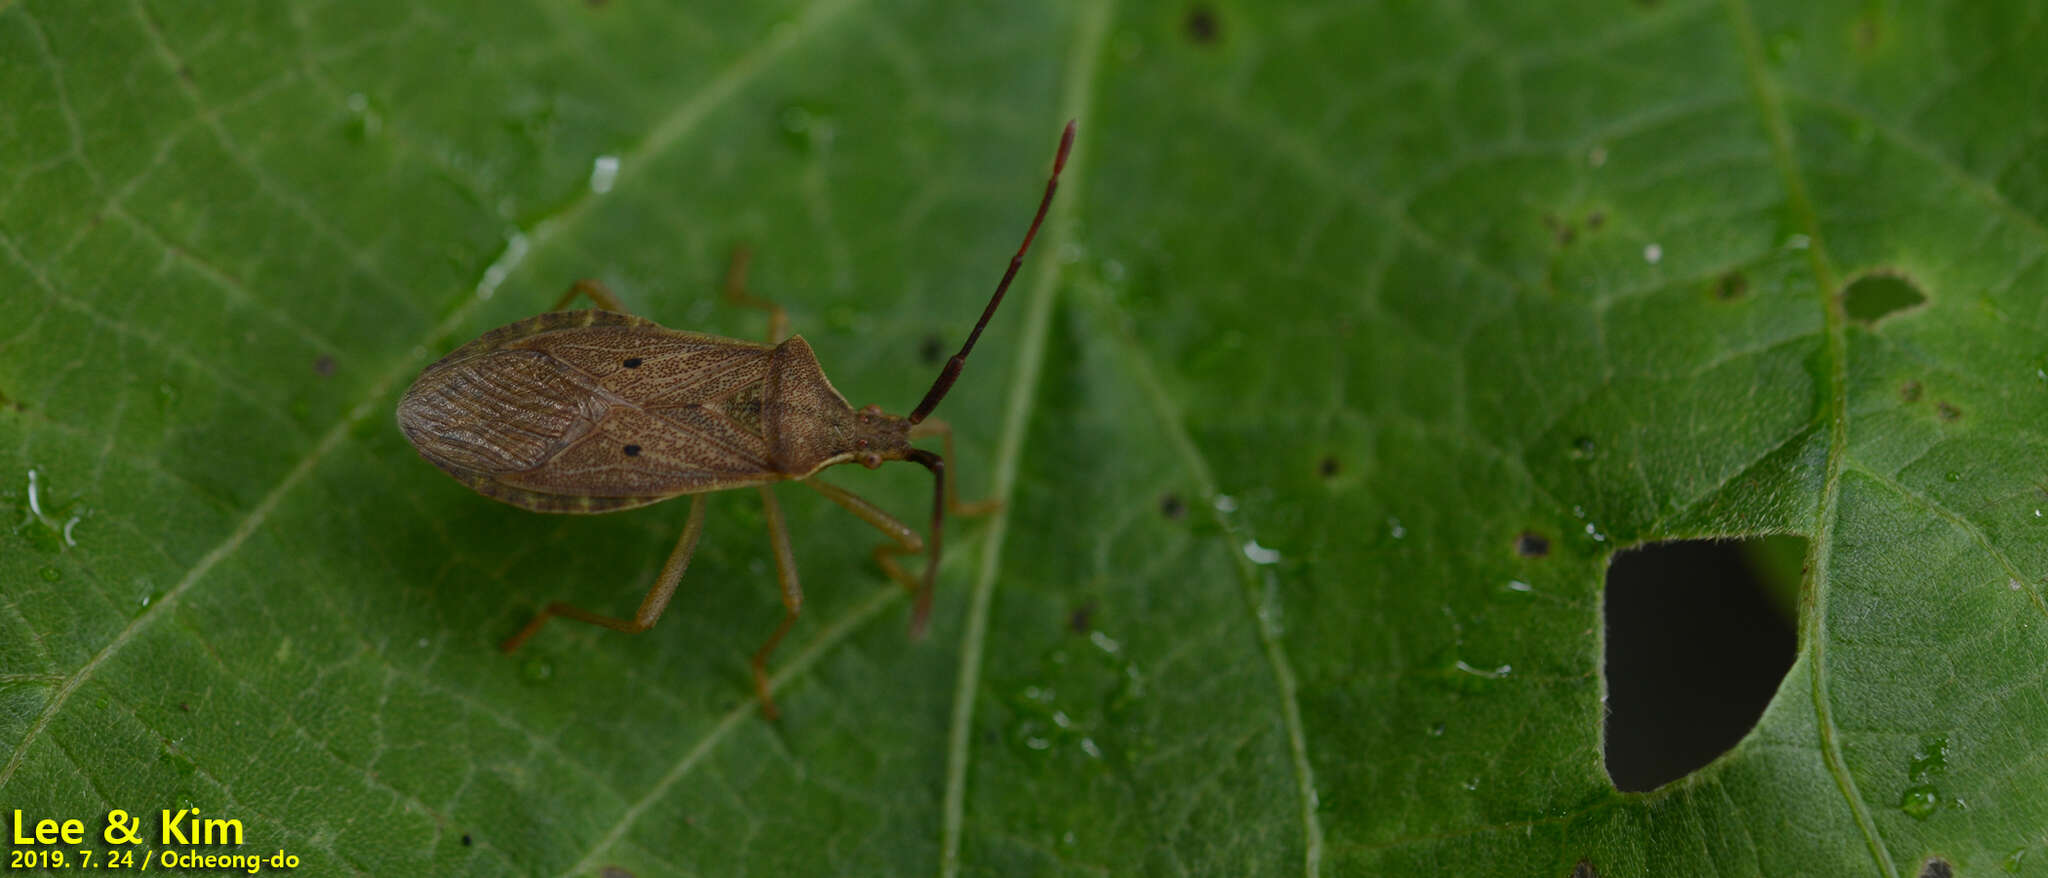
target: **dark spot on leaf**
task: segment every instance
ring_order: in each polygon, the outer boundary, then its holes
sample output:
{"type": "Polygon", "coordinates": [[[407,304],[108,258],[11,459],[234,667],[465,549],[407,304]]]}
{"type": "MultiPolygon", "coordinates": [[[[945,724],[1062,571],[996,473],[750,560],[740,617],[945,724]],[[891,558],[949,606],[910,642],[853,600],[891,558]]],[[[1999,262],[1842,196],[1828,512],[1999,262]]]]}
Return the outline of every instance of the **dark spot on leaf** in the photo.
{"type": "Polygon", "coordinates": [[[461,844],[466,847],[471,846],[473,844],[471,835],[465,832],[461,837],[461,844]]]}
{"type": "Polygon", "coordinates": [[[1341,468],[1340,463],[1335,456],[1326,456],[1318,463],[1318,474],[1325,478],[1333,477],[1338,474],[1341,468]]]}
{"type": "Polygon", "coordinates": [[[1074,633],[1078,634],[1087,633],[1092,627],[1092,616],[1096,608],[1096,602],[1091,600],[1071,612],[1068,622],[1068,627],[1074,633]]]}
{"type": "Polygon", "coordinates": [[[944,353],[944,340],[936,334],[927,334],[920,344],[919,351],[920,361],[927,366],[939,364],[944,353]]]}
{"type": "Polygon", "coordinates": [[[608,865],[601,870],[600,874],[600,878],[635,878],[635,874],[624,868],[614,865],[608,865]]]}
{"type": "MultiPolygon", "coordinates": [[[[1582,859],[1574,866],[1569,878],[1599,878],[1599,873],[1589,860],[1582,859]]],[[[1645,0],[1645,2],[1654,2],[1654,0],[1645,0]]]]}
{"type": "Polygon", "coordinates": [[[1178,520],[1186,516],[1186,508],[1182,499],[1176,493],[1167,493],[1159,499],[1159,508],[1162,515],[1171,520],[1178,520]]]}
{"type": "Polygon", "coordinates": [[[1955,873],[1950,863],[1939,857],[1932,857],[1923,864],[1918,874],[1919,878],[1953,878],[1955,873]]]}
{"type": "Polygon", "coordinates": [[[1195,43],[1204,45],[1216,43],[1220,37],[1221,24],[1214,9],[1205,3],[1199,3],[1190,8],[1185,18],[1184,25],[1189,38],[1195,43]]]}
{"type": "Polygon", "coordinates": [[[623,453],[628,456],[638,456],[641,451],[641,447],[636,444],[626,444],[623,449],[623,453]]]}
{"type": "Polygon", "coordinates": [[[1542,218],[1543,224],[1550,232],[1556,244],[1561,247],[1570,245],[1576,237],[1576,230],[1569,224],[1554,214],[1545,214],[1542,218]]]}
{"type": "Polygon", "coordinates": [[[1784,595],[1800,582],[1795,570],[1808,549],[1806,539],[1784,536],[1743,540],[1693,540],[1656,544],[1618,553],[1607,571],[1604,607],[1606,638],[1604,672],[1609,693],[1604,758],[1615,787],[1623,791],[1649,791],[1700,769],[1737,743],[1755,724],[1794,661],[1793,614],[1784,595]]]}
{"type": "Polygon", "coordinates": [[[1943,421],[1951,422],[1959,419],[1962,415],[1961,410],[1952,403],[1945,401],[1937,402],[1936,408],[1938,417],[1943,421]]]}
{"type": "Polygon", "coordinates": [[[1917,381],[1909,380],[1900,387],[1899,394],[1902,400],[1907,403],[1914,403],[1921,399],[1923,392],[1921,384],[1917,381]]]}
{"type": "Polygon", "coordinates": [[[321,377],[327,377],[333,375],[336,370],[336,359],[331,355],[323,354],[315,358],[312,368],[315,374],[321,377]]]}
{"type": "Polygon", "coordinates": [[[622,366],[630,369],[639,367],[643,362],[642,358],[636,357],[626,358],[622,363],[622,366]]]}
{"type": "Polygon", "coordinates": [[[1900,311],[1919,306],[1926,302],[1927,296],[1906,276],[1890,272],[1875,272],[1866,274],[1852,282],[1841,294],[1845,314],[1852,320],[1867,324],[1873,324],[1900,311]]]}
{"type": "Polygon", "coordinates": [[[182,712],[190,712],[191,709],[188,703],[180,702],[178,705],[178,709],[182,712]]]}
{"type": "Polygon", "coordinates": [[[180,64],[177,69],[177,74],[184,80],[189,83],[194,81],[194,76],[189,66],[184,64],[180,64]]]}
{"type": "Polygon", "coordinates": [[[1714,287],[1714,297],[1722,301],[1730,301],[1740,298],[1747,293],[1747,278],[1741,271],[1731,271],[1720,276],[1716,281],[1714,287]]]}
{"type": "Polygon", "coordinates": [[[1588,229],[1593,231],[1597,231],[1604,226],[1605,218],[1604,212],[1600,211],[1594,211],[1587,216],[1585,221],[1588,229]]]}
{"type": "Polygon", "coordinates": [[[1548,556],[1550,549],[1550,541],[1542,535],[1531,531],[1525,531],[1518,536],[1515,543],[1515,549],[1518,555],[1527,558],[1542,558],[1548,556]]]}

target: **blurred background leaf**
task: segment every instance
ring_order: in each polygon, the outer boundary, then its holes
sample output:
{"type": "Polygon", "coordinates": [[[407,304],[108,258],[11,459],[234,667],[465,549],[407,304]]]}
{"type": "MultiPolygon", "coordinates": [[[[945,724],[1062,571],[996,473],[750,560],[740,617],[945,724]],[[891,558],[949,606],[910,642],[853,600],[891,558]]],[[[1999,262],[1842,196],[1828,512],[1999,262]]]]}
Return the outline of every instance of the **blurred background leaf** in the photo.
{"type": "MultiPolygon", "coordinates": [[[[35,819],[189,807],[245,821],[250,850],[295,852],[306,874],[1107,874],[1900,875],[2048,870],[2044,602],[2048,324],[2040,6],[2022,3],[1059,3],[1007,7],[849,0],[682,6],[635,0],[514,4],[45,2],[0,3],[0,489],[14,512],[0,539],[0,802],[35,819]],[[702,549],[663,623],[641,636],[554,625],[514,659],[492,647],[548,599],[626,612],[658,568],[683,518],[683,503],[595,518],[535,515],[478,498],[416,458],[390,420],[395,397],[425,363],[477,333],[540,310],[573,278],[596,277],[663,324],[754,338],[763,321],[714,294],[732,246],[755,247],[754,290],[784,304],[848,399],[906,411],[973,320],[1028,216],[1061,123],[1081,120],[1076,159],[1037,254],[941,414],[959,426],[962,485],[1008,503],[998,516],[955,524],[931,639],[906,639],[907,604],[866,560],[874,533],[809,491],[783,491],[810,603],[776,663],[782,723],[763,723],[749,697],[745,661],[779,616],[758,501],[719,495],[702,549]],[[1651,793],[1617,794],[1602,767],[1601,576],[1614,549],[1653,540],[1766,534],[1812,539],[1798,591],[1799,656],[1754,732],[1713,765],[1651,793]]],[[[924,474],[896,467],[831,476],[916,521],[924,474]]]]}

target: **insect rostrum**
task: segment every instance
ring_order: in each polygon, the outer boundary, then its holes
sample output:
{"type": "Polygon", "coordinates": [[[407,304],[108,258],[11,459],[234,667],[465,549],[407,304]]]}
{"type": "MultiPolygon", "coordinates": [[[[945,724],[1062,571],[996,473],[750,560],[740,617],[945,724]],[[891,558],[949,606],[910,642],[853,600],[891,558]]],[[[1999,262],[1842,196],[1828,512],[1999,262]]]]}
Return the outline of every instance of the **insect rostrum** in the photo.
{"type": "Polygon", "coordinates": [[[426,368],[398,402],[397,423],[421,456],[480,494],[532,511],[563,513],[607,513],[692,494],[690,517],[662,572],[630,620],[606,616],[563,603],[551,603],[502,645],[514,651],[555,615],[634,633],[652,626],[675,591],[703,528],[703,493],[754,486],[764,502],[786,612],[782,622],[751,660],[756,692],[765,713],[774,717],[765,662],[800,613],[802,597],[782,516],[769,484],[795,480],[818,491],[890,537],[874,554],[884,571],[915,594],[912,635],[920,635],[929,616],[945,511],[973,514],[948,491],[944,460],[952,455],[950,427],[927,417],[950,389],[1017,272],[1054,196],[1076,129],[1071,121],[1064,130],[1043,197],[1025,237],[974,328],[910,415],[898,418],[872,405],[856,410],[833,388],[804,338],[786,335],[783,310],[744,291],[749,252],[738,250],[725,287],[728,300],[770,311],[770,341],[758,343],[666,328],[626,312],[615,296],[594,281],[578,281],[551,311],[488,332],[426,368]],[[813,477],[828,466],[856,462],[871,468],[896,460],[918,463],[935,476],[929,552],[922,577],[912,577],[894,559],[925,551],[919,534],[867,500],[813,477]],[[946,457],[910,444],[925,435],[943,438],[946,457]],[[581,294],[599,307],[580,311],[561,310],[581,294]]]}

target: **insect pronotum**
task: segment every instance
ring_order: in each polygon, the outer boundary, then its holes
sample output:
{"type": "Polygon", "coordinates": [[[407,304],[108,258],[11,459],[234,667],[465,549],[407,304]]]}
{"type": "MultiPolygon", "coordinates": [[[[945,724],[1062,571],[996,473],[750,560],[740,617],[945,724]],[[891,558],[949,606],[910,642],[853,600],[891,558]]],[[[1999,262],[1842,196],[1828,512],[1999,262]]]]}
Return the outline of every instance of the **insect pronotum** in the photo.
{"type": "Polygon", "coordinates": [[[649,629],[664,611],[687,567],[703,529],[705,493],[754,486],[762,497],[785,610],[783,620],[750,661],[757,697],[766,716],[776,717],[765,663],[801,612],[802,597],[784,520],[770,484],[800,480],[887,535],[873,555],[885,573],[915,594],[911,636],[921,636],[929,617],[946,510],[971,515],[993,504],[960,504],[945,477],[945,460],[953,456],[951,427],[928,416],[945,396],[1019,270],[1053,198],[1076,132],[1073,121],[1066,126],[1037,213],[976,325],[909,416],[896,417],[873,405],[855,411],[831,385],[803,337],[787,335],[784,309],[744,291],[749,251],[737,250],[726,278],[725,295],[733,303],[770,312],[769,343],[762,344],[667,328],[628,313],[612,293],[594,280],[578,280],[549,312],[492,330],[424,369],[396,408],[399,427],[423,457],[478,493],[525,509],[558,513],[598,513],[630,509],[682,495],[694,495],[686,524],[663,569],[630,620],[607,616],[561,602],[549,603],[500,648],[514,652],[556,615],[631,633],[649,629]],[[918,533],[866,499],[813,477],[828,466],[857,462],[871,469],[896,459],[918,463],[935,477],[930,550],[921,578],[913,578],[895,559],[925,549],[918,533]],[[943,438],[945,456],[914,447],[910,441],[929,435],[943,438]],[[581,294],[599,307],[580,311],[561,310],[581,294]]]}

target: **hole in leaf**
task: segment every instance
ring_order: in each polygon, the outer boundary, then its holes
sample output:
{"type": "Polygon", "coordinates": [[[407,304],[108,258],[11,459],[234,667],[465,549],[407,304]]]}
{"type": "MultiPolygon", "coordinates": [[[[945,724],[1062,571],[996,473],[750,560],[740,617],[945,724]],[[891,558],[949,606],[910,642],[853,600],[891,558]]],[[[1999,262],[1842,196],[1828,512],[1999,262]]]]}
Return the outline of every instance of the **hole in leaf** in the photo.
{"type": "Polygon", "coordinates": [[[1796,605],[1807,541],[1793,536],[1731,541],[1693,540],[1650,545],[1617,554],[1608,570],[1605,607],[1607,712],[1604,761],[1618,790],[1647,792],[1701,768],[1737,743],[1754,726],[1794,659],[1796,605]]]}
{"type": "Polygon", "coordinates": [[[1570,874],[1570,878],[1599,878],[1598,872],[1588,859],[1581,859],[1574,867],[1570,874]]]}
{"type": "Polygon", "coordinates": [[[1939,857],[1932,857],[1923,864],[1918,874],[1919,878],[1953,878],[1954,870],[1950,863],[1939,857]]]}
{"type": "Polygon", "coordinates": [[[1885,273],[1872,273],[1855,280],[1842,293],[1845,313],[1850,319],[1865,323],[1874,323],[1896,312],[1924,304],[1927,297],[1910,280],[1900,275],[1885,273]]]}
{"type": "Polygon", "coordinates": [[[1165,517],[1171,520],[1177,520],[1183,518],[1186,513],[1186,508],[1184,503],[1178,495],[1173,493],[1168,493],[1159,498],[1159,512],[1165,517]]]}
{"type": "Polygon", "coordinates": [[[1542,535],[1531,531],[1525,531],[1517,537],[1515,545],[1517,554],[1526,558],[1539,558],[1546,557],[1550,550],[1550,544],[1548,539],[1542,535]]]}
{"type": "Polygon", "coordinates": [[[1330,478],[1335,476],[1340,472],[1341,466],[1337,458],[1333,456],[1326,456],[1319,461],[1317,470],[1319,475],[1325,478],[1330,478]]]}

